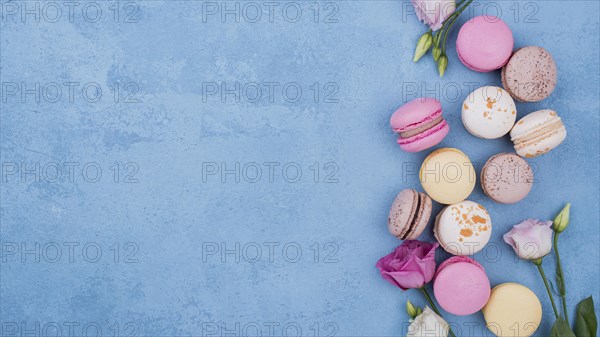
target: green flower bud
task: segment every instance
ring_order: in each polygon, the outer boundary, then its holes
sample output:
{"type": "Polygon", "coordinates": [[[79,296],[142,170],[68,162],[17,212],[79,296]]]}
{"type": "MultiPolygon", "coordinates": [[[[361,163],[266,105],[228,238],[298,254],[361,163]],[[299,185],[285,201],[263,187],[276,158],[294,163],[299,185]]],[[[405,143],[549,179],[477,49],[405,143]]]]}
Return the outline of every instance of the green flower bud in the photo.
{"type": "Polygon", "coordinates": [[[417,310],[414,306],[410,301],[407,301],[407,302],[406,306],[408,315],[413,319],[417,317],[417,310]]]}
{"type": "Polygon", "coordinates": [[[438,68],[440,76],[442,78],[446,70],[448,63],[448,59],[446,55],[444,53],[443,56],[442,54],[437,62],[438,64],[438,68]]]}
{"type": "Polygon", "coordinates": [[[431,33],[427,32],[420,37],[417,43],[413,60],[413,62],[416,62],[423,56],[427,53],[433,44],[433,37],[431,33]]]}
{"type": "Polygon", "coordinates": [[[439,59],[442,53],[442,49],[437,46],[434,46],[432,51],[434,60],[437,62],[439,59]]]}
{"type": "Polygon", "coordinates": [[[554,230],[558,233],[565,231],[569,223],[570,209],[570,203],[567,203],[567,204],[556,217],[554,220],[554,230]]]}

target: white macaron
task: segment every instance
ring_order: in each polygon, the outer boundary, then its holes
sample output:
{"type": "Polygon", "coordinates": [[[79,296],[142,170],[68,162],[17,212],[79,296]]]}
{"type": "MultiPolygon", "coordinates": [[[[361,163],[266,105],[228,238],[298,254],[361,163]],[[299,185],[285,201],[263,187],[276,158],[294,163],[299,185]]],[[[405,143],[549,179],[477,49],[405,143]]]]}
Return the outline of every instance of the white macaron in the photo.
{"type": "Polygon", "coordinates": [[[492,86],[485,86],[476,90],[469,95],[463,103],[462,112],[462,120],[465,127],[470,133],[477,137],[487,139],[496,139],[502,137],[511,131],[516,121],[516,106],[512,97],[503,88],[492,86]]]}
{"type": "Polygon", "coordinates": [[[567,131],[561,119],[555,111],[546,109],[531,113],[519,120],[510,133],[516,151],[521,157],[532,158],[546,153],[560,145],[566,139],[567,131]]]}
{"type": "Polygon", "coordinates": [[[459,256],[464,256],[473,255],[482,250],[489,241],[491,237],[492,227],[492,222],[489,214],[483,206],[477,203],[467,200],[462,202],[448,206],[439,213],[436,219],[434,231],[434,235],[444,250],[451,254],[459,256]]]}

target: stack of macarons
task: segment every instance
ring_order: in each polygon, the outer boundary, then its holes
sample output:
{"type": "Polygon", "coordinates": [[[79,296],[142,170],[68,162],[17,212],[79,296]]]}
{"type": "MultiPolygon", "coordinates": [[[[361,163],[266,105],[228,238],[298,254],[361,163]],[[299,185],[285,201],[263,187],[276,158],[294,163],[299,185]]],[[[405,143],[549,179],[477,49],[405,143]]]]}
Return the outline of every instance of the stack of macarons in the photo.
{"type": "MultiPolygon", "coordinates": [[[[501,284],[492,289],[484,268],[469,257],[482,250],[491,238],[492,219],[485,207],[468,199],[476,184],[477,175],[469,157],[459,149],[444,147],[431,152],[423,161],[418,177],[425,193],[408,188],[399,193],[393,203],[388,217],[388,228],[391,234],[401,240],[416,239],[426,228],[431,218],[433,200],[445,206],[435,217],[433,233],[442,248],[454,256],[439,266],[434,281],[434,294],[441,307],[454,315],[469,315],[482,310],[489,328],[496,336],[530,336],[538,327],[541,320],[541,305],[536,295],[523,285],[512,283],[501,284]]],[[[499,18],[491,16],[478,16],[465,23],[459,33],[456,46],[459,60],[470,69],[479,72],[489,72],[501,69],[501,86],[484,86],[473,91],[463,102],[461,116],[464,127],[473,136],[483,139],[498,139],[509,135],[516,153],[497,153],[488,158],[479,175],[483,192],[493,201],[504,204],[513,204],[524,200],[532,189],[534,180],[533,169],[526,160],[546,153],[560,145],[566,138],[566,128],[556,112],[548,109],[536,111],[518,119],[517,103],[540,102],[551,95],[557,85],[557,67],[550,53],[542,47],[529,46],[514,50],[515,41],[510,27],[499,18]]],[[[393,131],[399,134],[398,141],[402,150],[409,152],[420,152],[440,144],[451,130],[443,115],[441,102],[432,98],[416,98],[395,111],[389,121],[393,131]]]]}

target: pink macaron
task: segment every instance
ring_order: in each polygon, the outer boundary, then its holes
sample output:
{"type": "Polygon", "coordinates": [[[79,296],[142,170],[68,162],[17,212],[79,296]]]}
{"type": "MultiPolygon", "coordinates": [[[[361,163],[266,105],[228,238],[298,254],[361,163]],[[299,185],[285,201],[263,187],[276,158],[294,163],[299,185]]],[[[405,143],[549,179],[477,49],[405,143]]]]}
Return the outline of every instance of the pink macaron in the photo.
{"type": "Polygon", "coordinates": [[[438,100],[431,98],[417,98],[407,103],[394,112],[390,120],[390,124],[395,133],[399,134],[398,142],[402,150],[409,152],[418,152],[432,147],[440,143],[447,135],[450,129],[442,114],[442,108],[441,104],[438,100]]]}
{"type": "Polygon", "coordinates": [[[491,292],[490,282],[483,267],[478,263],[470,258],[462,256],[457,256],[449,259],[440,265],[435,276],[434,287],[434,293],[437,300],[441,307],[448,312],[455,315],[462,316],[470,315],[475,313],[482,309],[490,298],[491,292]]]}
{"type": "Polygon", "coordinates": [[[507,63],[511,56],[514,46],[514,39],[511,29],[499,18],[492,16],[478,16],[466,22],[460,30],[457,38],[456,47],[459,58],[464,65],[473,70],[479,72],[490,72],[501,68],[507,63]]]}

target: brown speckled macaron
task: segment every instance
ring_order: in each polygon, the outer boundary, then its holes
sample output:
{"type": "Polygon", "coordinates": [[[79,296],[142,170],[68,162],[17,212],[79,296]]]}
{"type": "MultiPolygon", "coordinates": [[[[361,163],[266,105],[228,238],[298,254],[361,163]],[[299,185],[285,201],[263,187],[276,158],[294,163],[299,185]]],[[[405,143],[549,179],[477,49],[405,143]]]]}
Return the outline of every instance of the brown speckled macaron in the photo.
{"type": "Polygon", "coordinates": [[[484,166],[481,173],[481,183],[485,194],[495,201],[500,203],[509,204],[517,203],[526,197],[532,189],[534,178],[533,171],[530,165],[521,157],[513,153],[501,153],[491,157],[484,166]]]}
{"type": "Polygon", "coordinates": [[[419,237],[426,227],[430,219],[432,208],[432,200],[425,194],[411,189],[407,189],[400,192],[395,199],[390,210],[388,221],[388,228],[391,234],[401,240],[413,240],[419,237]]]}
{"type": "Polygon", "coordinates": [[[550,96],[556,86],[557,80],[557,67],[550,53],[543,48],[534,46],[527,46],[516,51],[502,70],[502,82],[505,89],[515,99],[522,102],[538,102],[550,96]]]}

